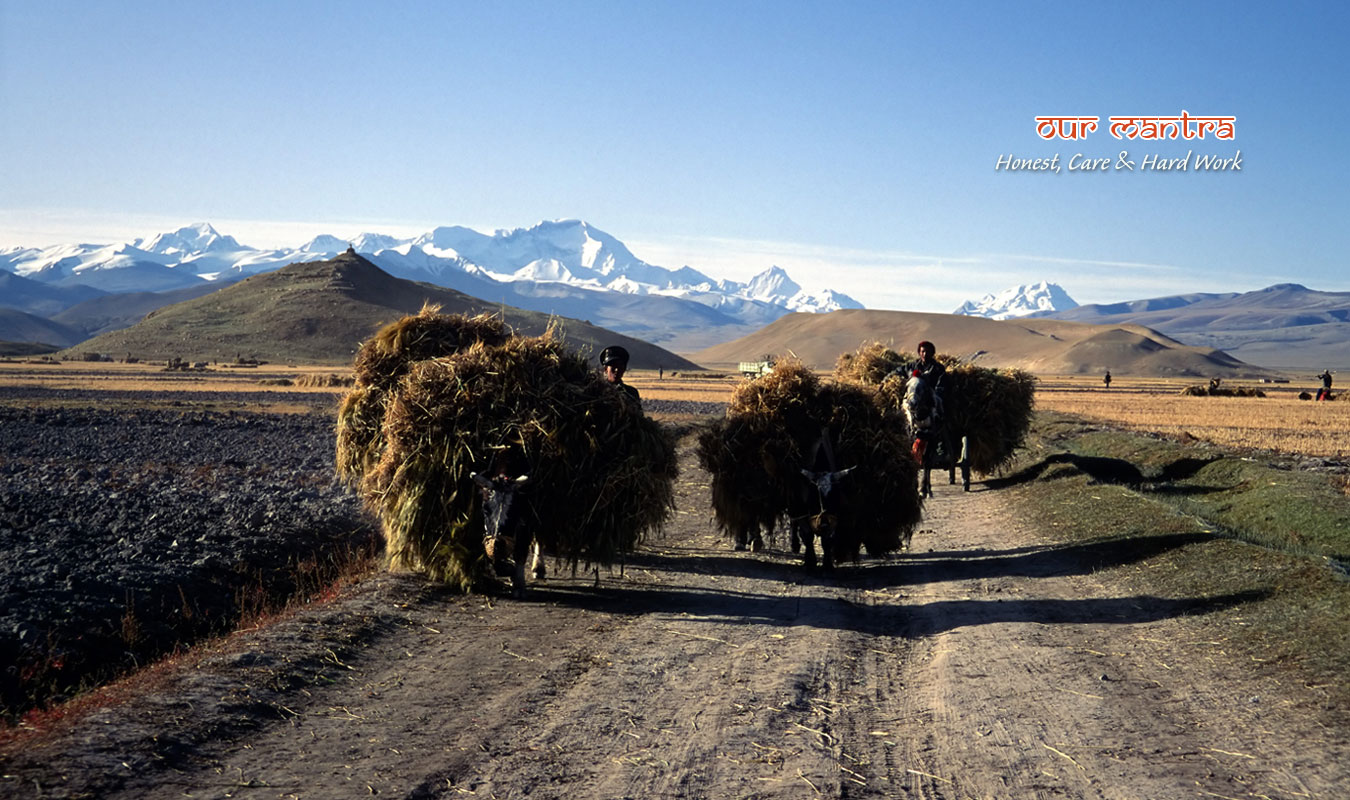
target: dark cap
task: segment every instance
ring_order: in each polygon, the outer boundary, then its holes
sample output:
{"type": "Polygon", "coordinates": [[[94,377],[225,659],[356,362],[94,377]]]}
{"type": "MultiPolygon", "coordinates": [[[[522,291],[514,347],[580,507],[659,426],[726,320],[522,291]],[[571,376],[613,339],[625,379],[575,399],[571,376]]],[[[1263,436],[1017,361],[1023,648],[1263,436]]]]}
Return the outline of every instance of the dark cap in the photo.
{"type": "Polygon", "coordinates": [[[630,357],[628,352],[623,346],[613,345],[603,349],[600,354],[600,362],[601,366],[614,366],[627,369],[630,357]]]}

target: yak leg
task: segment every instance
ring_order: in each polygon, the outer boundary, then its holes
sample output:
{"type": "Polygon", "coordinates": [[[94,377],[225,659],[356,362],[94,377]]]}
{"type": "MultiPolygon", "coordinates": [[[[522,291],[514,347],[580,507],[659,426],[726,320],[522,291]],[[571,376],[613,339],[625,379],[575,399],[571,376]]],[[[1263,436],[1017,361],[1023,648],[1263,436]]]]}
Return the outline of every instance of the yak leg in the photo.
{"type": "Polygon", "coordinates": [[[532,555],[531,561],[532,565],[532,572],[535,579],[542,580],[546,577],[546,569],[543,561],[541,548],[538,541],[534,540],[531,547],[532,555]]]}
{"type": "Polygon", "coordinates": [[[809,570],[814,570],[816,566],[817,562],[814,543],[814,533],[811,528],[809,522],[803,520],[796,523],[799,527],[799,537],[804,550],[804,565],[809,570]]]}
{"type": "Polygon", "coordinates": [[[822,568],[826,571],[831,571],[834,565],[833,560],[833,542],[834,532],[832,526],[829,529],[823,528],[819,531],[819,536],[821,545],[822,559],[822,568]]]}
{"type": "Polygon", "coordinates": [[[968,436],[964,435],[960,437],[960,458],[959,462],[962,476],[963,491],[970,492],[970,472],[968,446],[968,436]]]}
{"type": "Polygon", "coordinates": [[[511,547],[508,537],[500,535],[490,535],[484,538],[484,545],[486,553],[493,566],[493,570],[498,577],[505,577],[513,573],[514,566],[508,557],[511,547]]]}
{"type": "Polygon", "coordinates": [[[738,528],[734,534],[734,551],[743,551],[747,549],[749,538],[749,531],[743,528],[738,528]]]}
{"type": "Polygon", "coordinates": [[[530,551],[533,544],[533,536],[525,532],[518,532],[515,537],[514,555],[515,559],[514,570],[512,575],[513,595],[519,599],[525,597],[526,583],[526,562],[530,555],[530,551]]]}
{"type": "Polygon", "coordinates": [[[795,520],[790,519],[788,525],[789,529],[790,549],[793,554],[799,554],[802,549],[802,537],[799,531],[799,522],[795,520]]]}

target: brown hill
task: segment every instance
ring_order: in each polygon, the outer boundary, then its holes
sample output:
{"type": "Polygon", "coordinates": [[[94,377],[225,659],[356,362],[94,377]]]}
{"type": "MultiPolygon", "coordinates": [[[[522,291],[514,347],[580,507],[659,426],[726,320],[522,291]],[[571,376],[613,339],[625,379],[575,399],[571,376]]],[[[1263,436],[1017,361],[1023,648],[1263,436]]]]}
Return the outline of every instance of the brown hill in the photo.
{"type": "Polygon", "coordinates": [[[1345,344],[1350,338],[1350,292],[1331,292],[1312,290],[1297,284],[1278,284],[1256,291],[1242,293],[1181,295],[1105,305],[1088,305],[1049,314],[1055,318],[1104,325],[1140,324],[1191,344],[1218,348],[1249,363],[1278,368],[1318,369],[1350,366],[1345,344]]]}
{"type": "MultiPolygon", "coordinates": [[[[95,337],[62,354],[71,355],[93,352],[120,357],[126,354],[151,361],[176,357],[191,361],[233,361],[239,357],[286,363],[349,364],[360,344],[384,324],[419,309],[426,303],[440,304],[443,313],[502,313],[507,323],[525,336],[542,333],[553,318],[546,314],[487,303],[451,289],[394,278],[360,255],[350,252],[326,261],[293,264],[272,272],[256,275],[205,296],[157,309],[134,326],[95,337]]],[[[558,318],[565,341],[571,346],[596,352],[608,344],[623,344],[631,354],[633,368],[694,369],[697,365],[660,347],[577,320],[558,318]]]]}
{"type": "Polygon", "coordinates": [[[692,354],[691,358],[711,368],[728,366],[737,361],[793,353],[814,369],[831,369],[840,354],[853,351],[866,342],[880,341],[909,354],[920,340],[932,340],[940,351],[984,366],[1021,368],[1040,374],[1099,374],[1108,370],[1119,375],[1222,377],[1264,377],[1272,373],[1246,364],[1212,348],[1186,346],[1151,329],[1134,325],[1105,326],[1038,318],[997,321],[984,318],[930,313],[863,310],[846,310],[823,314],[796,313],[783,317],[751,335],[692,354]]]}

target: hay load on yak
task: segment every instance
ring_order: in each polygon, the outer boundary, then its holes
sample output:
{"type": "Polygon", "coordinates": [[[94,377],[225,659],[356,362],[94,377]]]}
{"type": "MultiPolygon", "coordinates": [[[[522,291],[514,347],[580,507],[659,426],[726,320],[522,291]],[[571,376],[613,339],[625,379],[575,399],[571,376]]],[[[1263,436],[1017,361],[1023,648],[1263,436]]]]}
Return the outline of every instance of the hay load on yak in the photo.
{"type": "Polygon", "coordinates": [[[861,548],[874,556],[897,550],[920,520],[921,504],[915,489],[916,466],[909,454],[910,443],[899,422],[886,416],[871,387],[823,381],[797,361],[779,361],[773,372],[742,384],[733,395],[726,415],[700,433],[697,451],[702,466],[710,473],[713,510],[719,526],[740,544],[757,540],[760,530],[772,530],[779,518],[789,518],[795,533],[805,535],[808,567],[814,562],[810,536],[821,536],[826,566],[833,560],[857,559],[861,548]]]}
{"type": "Polygon", "coordinates": [[[380,458],[384,444],[381,429],[390,396],[413,365],[424,360],[452,355],[478,341],[495,346],[505,343],[510,334],[501,318],[490,314],[471,316],[459,314],[440,315],[439,306],[427,305],[417,315],[409,315],[386,325],[362,345],[354,360],[354,387],[343,397],[338,416],[336,455],[338,475],[356,489],[380,458]]]}
{"type": "MultiPolygon", "coordinates": [[[[1029,431],[1034,405],[1035,377],[1020,369],[995,370],[966,363],[944,354],[937,357],[946,367],[944,421],[957,438],[966,437],[965,460],[970,469],[982,475],[993,475],[1008,465],[1029,431]]],[[[876,387],[877,396],[890,412],[898,412],[903,406],[909,376],[904,371],[910,360],[875,341],[855,352],[842,355],[836,365],[835,376],[839,379],[876,387]]]]}
{"type": "MultiPolygon", "coordinates": [[[[379,372],[364,378],[364,387],[382,386],[383,417],[367,452],[343,461],[353,473],[364,463],[358,482],[367,503],[381,519],[391,568],[415,570],[469,592],[495,584],[484,510],[483,476],[528,477],[512,506],[523,531],[557,559],[570,564],[609,565],[663,525],[672,510],[676,467],[673,438],[626,396],[604,380],[583,355],[567,350],[554,336],[496,338],[488,328],[474,325],[473,338],[448,336],[441,341],[455,343],[453,353],[418,359],[382,358],[385,370],[400,373],[396,381],[379,372]]],[[[339,419],[339,440],[358,441],[346,427],[363,418],[354,413],[339,419]]],[[[442,330],[426,320],[406,324],[442,330]]]]}

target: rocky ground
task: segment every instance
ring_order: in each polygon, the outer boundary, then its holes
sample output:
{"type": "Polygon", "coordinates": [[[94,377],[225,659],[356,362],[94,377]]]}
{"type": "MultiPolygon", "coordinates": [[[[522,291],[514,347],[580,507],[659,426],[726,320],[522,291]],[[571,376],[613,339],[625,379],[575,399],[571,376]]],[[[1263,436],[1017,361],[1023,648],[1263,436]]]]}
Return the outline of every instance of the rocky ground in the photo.
{"type": "Polygon", "coordinates": [[[53,407],[53,400],[69,401],[80,392],[13,391],[40,402],[35,408],[0,407],[0,669],[0,707],[8,718],[128,669],[179,646],[226,629],[298,592],[320,588],[346,561],[375,544],[376,531],[353,494],[333,481],[334,422],[326,413],[277,415],[159,410],[109,411],[83,407],[53,407]]]}

